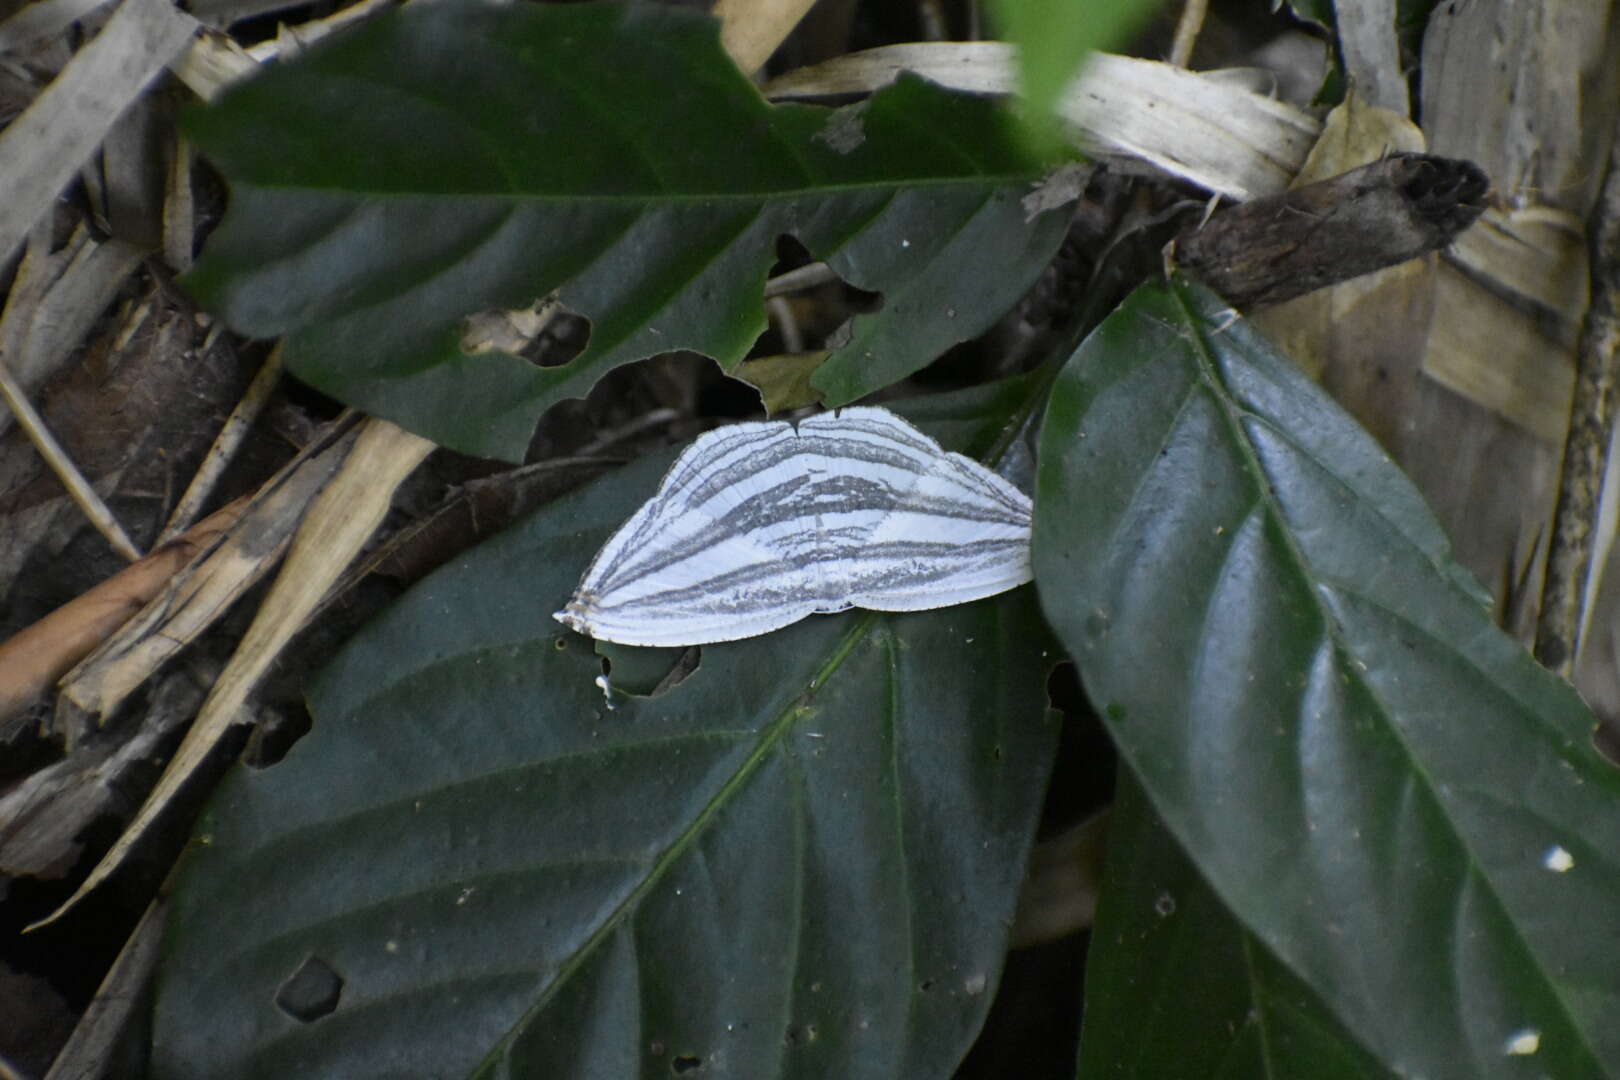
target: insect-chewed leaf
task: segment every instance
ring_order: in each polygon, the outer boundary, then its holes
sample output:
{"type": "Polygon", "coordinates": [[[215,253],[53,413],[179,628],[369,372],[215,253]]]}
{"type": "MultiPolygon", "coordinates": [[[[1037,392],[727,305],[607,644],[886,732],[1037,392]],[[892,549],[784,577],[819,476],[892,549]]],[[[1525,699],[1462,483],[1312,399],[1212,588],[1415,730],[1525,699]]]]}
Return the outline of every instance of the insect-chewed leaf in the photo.
{"type": "Polygon", "coordinates": [[[883,611],[912,611],[943,607],[991,596],[1029,581],[1030,500],[1012,484],[974,460],[943,450],[937,442],[886,410],[859,406],[799,423],[744,423],[705,433],[675,461],[655,493],[603,547],[557,620],[598,639],[633,645],[688,645],[740,639],[779,629],[813,613],[834,613],[856,606],[883,611]]]}
{"type": "Polygon", "coordinates": [[[521,460],[541,414],[562,399],[584,397],[611,369],[658,353],[690,349],[734,371],[767,327],[760,291],[786,233],[852,286],[883,295],[882,309],[855,316],[824,363],[804,376],[816,398],[837,407],[891,385],[998,320],[1035,281],[1062,241],[1069,215],[1054,207],[1031,214],[1023,199],[1067,155],[1031,153],[996,100],[950,91],[908,73],[857,106],[770,105],[722,49],[716,22],[702,12],[668,4],[515,4],[448,0],[381,15],[233,88],[216,104],[188,114],[188,134],[230,184],[230,209],[185,286],[236,332],[285,339],[287,369],[325,392],[462,452],[521,460]],[[469,316],[525,308],[550,296],[591,324],[582,353],[566,363],[537,365],[522,344],[469,333],[469,316]]]}

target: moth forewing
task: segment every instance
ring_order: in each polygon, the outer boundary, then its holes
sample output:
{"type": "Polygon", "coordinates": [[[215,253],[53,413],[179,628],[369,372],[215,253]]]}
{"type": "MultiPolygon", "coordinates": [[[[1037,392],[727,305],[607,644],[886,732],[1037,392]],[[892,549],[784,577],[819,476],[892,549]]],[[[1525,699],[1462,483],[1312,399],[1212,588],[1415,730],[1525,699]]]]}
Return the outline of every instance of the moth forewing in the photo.
{"type": "Polygon", "coordinates": [[[558,619],[572,628],[605,641],[634,645],[688,645],[740,639],[777,630],[813,613],[838,612],[854,606],[891,611],[923,610],[992,596],[1029,580],[1030,502],[1015,486],[975,461],[943,450],[935,441],[885,409],[858,406],[799,423],[746,423],[705,433],[676,459],[654,495],[606,542],[558,619]]]}

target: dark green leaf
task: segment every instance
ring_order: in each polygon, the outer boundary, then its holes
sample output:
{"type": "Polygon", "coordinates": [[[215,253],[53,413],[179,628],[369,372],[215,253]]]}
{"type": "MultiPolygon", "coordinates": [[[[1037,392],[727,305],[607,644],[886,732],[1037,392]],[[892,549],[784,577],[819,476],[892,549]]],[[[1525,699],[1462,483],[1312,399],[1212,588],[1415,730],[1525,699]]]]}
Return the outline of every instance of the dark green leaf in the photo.
{"type": "Polygon", "coordinates": [[[1478,588],[1451,560],[1445,539],[1416,492],[1355,422],[1215,296],[1181,283],[1142,287],[1071,358],[1054,390],[1041,439],[1034,556],[1043,605],[1153,805],[1225,905],[1393,1072],[1432,1077],[1584,1077],[1620,1074],[1620,928],[1620,775],[1591,749],[1592,719],[1574,694],[1492,624],[1478,588]],[[1509,1054],[1521,1035],[1539,1034],[1535,1054],[1509,1054]]]}
{"type": "Polygon", "coordinates": [[[995,101],[953,94],[910,76],[867,102],[841,110],[765,103],[720,49],[712,20],[665,4],[495,5],[446,0],[383,17],[229,93],[219,105],[192,115],[188,130],[231,183],[231,209],[187,285],[236,330],[259,337],[286,334],[288,367],[320,389],[444,444],[478,454],[521,458],[539,414],[560,398],[582,396],[613,366],[677,348],[702,352],[733,369],[765,327],[761,294],[779,234],[792,234],[851,283],[883,295],[882,311],[861,317],[812,381],[829,404],[843,404],[914,372],[952,344],[980,333],[1031,285],[1062,237],[1067,213],[1051,210],[1028,221],[1020,200],[1042,168],[1025,154],[995,101]],[[526,308],[551,293],[593,321],[587,350],[568,364],[542,368],[506,351],[466,352],[462,320],[479,312],[526,308]]]}
{"type": "Polygon", "coordinates": [[[1344,1033],[1311,993],[1231,916],[1154,813],[1130,769],[1122,767],[1108,832],[1108,862],[1087,961],[1086,996],[1079,1075],[1080,1079],[1186,1077],[1291,1080],[1366,1080],[1389,1075],[1344,1033]]]}
{"type": "MultiPolygon", "coordinates": [[[[156,1011],[155,1072],[163,1077],[464,1076],[483,1063],[491,1076],[659,1078],[702,1064],[702,1077],[946,1077],[969,1045],[995,989],[1007,932],[1055,741],[1044,685],[1054,658],[1029,588],[970,605],[911,615],[814,617],[768,637],[704,647],[697,671],[658,698],[618,696],[611,712],[594,682],[602,667],[590,643],[551,621],[599,544],[653,489],[667,459],[643,462],[553,505],[421,583],[323,673],[312,699],[316,727],[279,766],[231,775],[214,800],[176,892],[156,1011]],[[309,1021],[287,1014],[275,996],[312,956],[343,981],[333,1010],[309,1021]]],[[[988,444],[1020,396],[1004,386],[925,403],[911,414],[955,447],[988,444]]]]}

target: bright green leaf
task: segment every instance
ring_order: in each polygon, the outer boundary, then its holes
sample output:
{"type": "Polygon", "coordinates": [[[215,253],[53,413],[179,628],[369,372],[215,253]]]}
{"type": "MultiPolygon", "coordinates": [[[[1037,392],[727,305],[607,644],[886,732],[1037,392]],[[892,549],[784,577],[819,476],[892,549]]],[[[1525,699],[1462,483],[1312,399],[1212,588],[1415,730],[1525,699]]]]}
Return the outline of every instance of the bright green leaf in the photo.
{"type": "Polygon", "coordinates": [[[1079,3],[1068,0],[995,0],[992,7],[1003,37],[1018,46],[1022,91],[1037,132],[1043,131],[1042,121],[1051,115],[1061,95],[1089,52],[1118,46],[1122,39],[1158,7],[1158,0],[1089,0],[1079,3]]]}
{"type": "Polygon", "coordinates": [[[1107,866],[1087,960],[1085,1019],[1078,1076],[1083,1080],[1201,1077],[1210,1080],[1295,1080],[1368,1080],[1389,1075],[1342,1031],[1314,997],[1231,916],[1154,813],[1130,770],[1123,767],[1109,822],[1107,866]]]}
{"type": "Polygon", "coordinates": [[[1572,692],[1492,624],[1478,587],[1452,562],[1444,536],[1412,486],[1344,412],[1213,295],[1178,282],[1142,287],[1078,349],[1055,386],[1041,438],[1033,555],[1044,608],[1158,813],[1234,917],[1313,990],[1351,1035],[1394,1072],[1432,1077],[1620,1076],[1620,940],[1620,773],[1592,750],[1593,719],[1572,692]]]}
{"type": "Polygon", "coordinates": [[[442,443],[475,454],[521,458],[540,413],[562,398],[583,396],[612,367],[664,351],[694,349],[733,369],[765,327],[761,290],[780,235],[791,234],[853,285],[882,294],[882,310],[861,317],[812,381],[829,405],[844,404],[906,376],[1000,317],[1036,278],[1062,238],[1068,214],[1056,209],[1028,219],[1021,200],[1044,169],[1024,151],[999,104],[907,77],[869,101],[837,111],[802,105],[769,106],[722,52],[712,19],[664,4],[496,5],[448,0],[381,17],[253,80],[189,119],[188,131],[231,183],[231,209],[186,284],[235,329],[260,338],[285,334],[289,369],[326,392],[442,443]],[[463,321],[482,312],[526,309],[552,293],[592,322],[587,350],[568,364],[543,368],[505,351],[468,352],[463,321]]]}
{"type": "MultiPolygon", "coordinates": [[[[931,613],[816,617],[766,637],[703,648],[697,671],[659,697],[603,697],[593,645],[551,620],[599,544],[653,490],[668,457],[643,462],[558,502],[430,577],[357,638],[319,680],[312,697],[315,728],[278,766],[237,771],[219,788],[175,893],[156,1006],[154,1074],[173,1077],[322,1077],[508,1075],[555,1078],[693,1075],[744,1077],[947,1077],[969,1045],[995,992],[1006,936],[1056,740],[1044,686],[1055,657],[1030,589],[931,613]],[[323,1014],[300,1019],[275,1003],[290,977],[307,966],[342,988],[323,1014]]],[[[908,414],[953,448],[983,449],[1031,391],[1024,381],[922,402],[908,414]]]]}

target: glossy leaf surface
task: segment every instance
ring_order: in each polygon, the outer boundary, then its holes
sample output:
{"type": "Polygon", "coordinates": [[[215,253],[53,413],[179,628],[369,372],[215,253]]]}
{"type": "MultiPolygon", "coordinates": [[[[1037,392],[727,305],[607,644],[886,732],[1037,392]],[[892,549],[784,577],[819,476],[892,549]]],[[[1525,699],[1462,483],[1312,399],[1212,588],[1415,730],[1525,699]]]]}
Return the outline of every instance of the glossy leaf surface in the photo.
{"type": "MultiPolygon", "coordinates": [[[[697,671],[657,698],[616,696],[611,711],[594,681],[603,668],[589,642],[550,621],[595,549],[651,491],[668,459],[644,461],[546,509],[424,581],[355,640],[320,679],[312,698],[315,729],[272,769],[235,772],[216,795],[176,894],[156,1010],[155,1074],[168,1077],[455,1075],[596,1076],[846,1077],[947,1076],[970,1044],[996,987],[1006,934],[1055,743],[1044,683],[1054,659],[1030,588],[968,605],[910,615],[817,617],[763,638],[704,648],[697,671]],[[290,1014],[275,998],[313,960],[343,981],[334,1008],[309,1020],[290,1014]]],[[[948,446],[982,452],[1024,387],[1022,383],[924,402],[907,413],[948,446]]]]}
{"type": "Polygon", "coordinates": [[[186,284],[237,331],[260,337],[286,334],[289,369],[328,393],[443,444],[476,454],[520,458],[541,412],[561,398],[582,396],[611,368],[664,351],[693,349],[733,369],[765,327],[761,291],[781,234],[792,234],[849,282],[883,296],[882,310],[860,317],[811,382],[829,404],[844,404],[915,371],[953,344],[978,334],[1017,300],[1056,250],[1068,216],[1061,208],[1030,217],[1020,202],[1043,167],[1025,153],[996,101],[948,92],[914,77],[845,110],[766,103],[720,49],[712,19],[660,4],[508,5],[449,0],[384,16],[242,86],[190,119],[189,132],[231,184],[231,210],[186,284]],[[477,313],[524,309],[553,293],[593,324],[583,355],[548,368],[502,350],[472,351],[464,321],[477,313]]]}
{"type": "Polygon", "coordinates": [[[1129,769],[1122,769],[1108,828],[1108,862],[1087,959],[1085,1008],[1078,1076],[1082,1080],[1195,1076],[1219,1080],[1311,1078],[1315,1080],[1368,1080],[1391,1075],[1344,1033],[1311,993],[1232,917],[1155,814],[1129,769]]]}
{"type": "Polygon", "coordinates": [[[1572,692],[1493,625],[1478,586],[1452,562],[1445,539],[1414,489],[1354,421],[1213,295],[1177,282],[1140,288],[1072,357],[1054,389],[1041,439],[1033,553],[1043,605],[1121,749],[1171,832],[1240,923],[1309,986],[1353,1037],[1395,1073],[1436,1077],[1616,1075],[1620,1067],[1620,965],[1620,774],[1591,749],[1592,718],[1572,692]]]}

